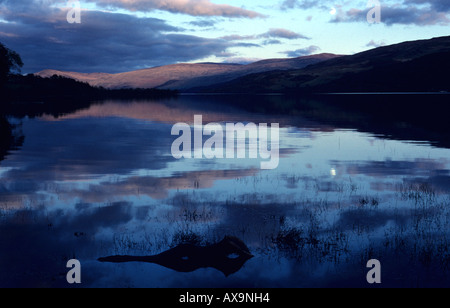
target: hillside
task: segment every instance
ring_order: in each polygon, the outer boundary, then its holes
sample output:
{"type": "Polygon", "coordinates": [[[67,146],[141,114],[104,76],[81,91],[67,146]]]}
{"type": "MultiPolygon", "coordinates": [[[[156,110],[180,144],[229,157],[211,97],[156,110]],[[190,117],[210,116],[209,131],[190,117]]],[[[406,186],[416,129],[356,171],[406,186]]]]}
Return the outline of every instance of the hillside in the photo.
{"type": "Polygon", "coordinates": [[[42,77],[62,76],[109,89],[134,88],[147,88],[174,89],[186,92],[215,93],[279,93],[300,92],[304,93],[341,92],[431,92],[450,91],[449,79],[442,74],[450,70],[450,36],[431,39],[407,42],[378,48],[348,56],[339,56],[331,54],[324,54],[288,59],[272,59],[260,61],[246,65],[211,63],[189,64],[176,64],[117,74],[94,73],[88,74],[48,70],[35,74],[42,77]]]}
{"type": "Polygon", "coordinates": [[[35,75],[46,78],[56,75],[74,79],[83,82],[87,82],[92,86],[103,87],[112,89],[129,88],[154,88],[183,90],[195,87],[203,87],[225,82],[250,74],[258,73],[276,70],[285,70],[300,69],[313,64],[338,57],[332,54],[320,54],[316,55],[289,59],[270,59],[257,62],[246,65],[232,64],[209,63],[191,64],[177,64],[146,69],[116,74],[96,73],[89,74],[73,72],[65,72],[53,70],[45,70],[35,74],[35,75]]]}
{"type": "Polygon", "coordinates": [[[229,82],[223,83],[212,87],[192,89],[192,91],[199,92],[265,93],[270,92],[377,92],[421,91],[425,92],[450,91],[447,73],[450,63],[450,36],[428,40],[414,41],[378,48],[353,55],[331,59],[299,70],[281,71],[274,71],[248,75],[229,82]]]}

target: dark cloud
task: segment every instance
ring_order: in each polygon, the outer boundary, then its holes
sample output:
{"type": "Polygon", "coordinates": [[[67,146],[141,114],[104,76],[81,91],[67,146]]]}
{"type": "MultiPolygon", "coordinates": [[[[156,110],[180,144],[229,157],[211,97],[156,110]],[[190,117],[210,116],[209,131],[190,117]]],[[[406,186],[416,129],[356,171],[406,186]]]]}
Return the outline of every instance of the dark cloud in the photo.
{"type": "Polygon", "coordinates": [[[439,12],[450,12],[450,1],[446,0],[405,0],[403,4],[428,4],[430,7],[439,12]]]}
{"type": "Polygon", "coordinates": [[[189,26],[190,25],[198,27],[206,28],[210,27],[214,27],[216,22],[211,20],[197,20],[189,22],[189,26]]]}
{"type": "Polygon", "coordinates": [[[271,39],[269,40],[265,40],[263,43],[263,45],[276,45],[281,44],[283,43],[279,40],[275,39],[271,39]]]}
{"type": "Polygon", "coordinates": [[[309,9],[315,7],[325,8],[324,7],[326,6],[322,3],[324,2],[328,2],[330,1],[326,1],[306,0],[284,0],[281,4],[281,8],[282,10],[295,9],[299,8],[300,9],[309,9]]]}
{"type": "Polygon", "coordinates": [[[299,0],[286,0],[284,1],[283,1],[281,5],[281,9],[285,10],[288,9],[292,9],[297,6],[299,2],[297,1],[299,0]]]}
{"type": "Polygon", "coordinates": [[[234,44],[234,46],[239,47],[261,47],[261,45],[250,43],[240,42],[242,43],[238,43],[234,44]]]}
{"type": "Polygon", "coordinates": [[[0,4],[0,18],[6,20],[0,32],[0,40],[10,48],[16,50],[22,57],[25,63],[24,72],[35,72],[45,69],[55,69],[86,72],[105,72],[114,73],[167,64],[196,60],[224,52],[232,45],[221,39],[208,39],[190,35],[180,34],[181,29],[174,27],[159,19],[151,18],[138,18],[131,15],[96,11],[82,11],[82,24],[69,24],[66,19],[67,11],[30,2],[20,1],[13,2],[4,0],[0,4]]]}

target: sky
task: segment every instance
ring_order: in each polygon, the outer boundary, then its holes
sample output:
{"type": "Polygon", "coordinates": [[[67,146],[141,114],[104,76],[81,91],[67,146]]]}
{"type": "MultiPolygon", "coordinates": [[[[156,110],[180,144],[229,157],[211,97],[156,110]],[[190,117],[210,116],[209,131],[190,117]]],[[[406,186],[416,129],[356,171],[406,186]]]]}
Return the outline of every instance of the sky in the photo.
{"type": "Polygon", "coordinates": [[[46,69],[91,73],[95,72],[116,73],[178,63],[216,62],[221,63],[248,63],[263,59],[295,57],[321,53],[353,54],[381,46],[409,41],[450,35],[450,0],[380,0],[381,23],[368,23],[367,14],[377,3],[373,0],[261,0],[257,1],[241,0],[80,0],[80,23],[68,23],[67,16],[75,7],[66,0],[0,0],[0,42],[20,54],[24,62],[23,73],[34,73],[46,69]]]}

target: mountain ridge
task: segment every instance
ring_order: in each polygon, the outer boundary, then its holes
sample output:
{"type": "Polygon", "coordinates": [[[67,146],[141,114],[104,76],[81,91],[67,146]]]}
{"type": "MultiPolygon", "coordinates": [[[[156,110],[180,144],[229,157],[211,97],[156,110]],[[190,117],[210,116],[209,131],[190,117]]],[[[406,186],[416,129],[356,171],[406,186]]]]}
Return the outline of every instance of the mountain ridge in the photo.
{"type": "Polygon", "coordinates": [[[450,69],[450,36],[425,40],[411,41],[377,48],[355,54],[332,59],[308,66],[302,69],[285,71],[273,71],[247,75],[231,81],[209,87],[191,89],[192,92],[223,93],[277,93],[296,92],[309,93],[338,92],[351,92],[408,91],[415,92],[450,91],[450,86],[443,74],[450,69]]]}
{"type": "Polygon", "coordinates": [[[340,56],[338,55],[325,53],[303,57],[282,59],[267,59],[244,65],[242,64],[218,63],[200,63],[196,64],[182,63],[137,70],[115,74],[101,73],[89,73],[67,72],[49,69],[33,74],[41,77],[46,78],[56,75],[88,83],[92,86],[101,87],[112,89],[131,88],[153,88],[183,90],[200,86],[209,86],[215,84],[232,80],[249,74],[275,70],[283,70],[298,69],[340,56]]]}
{"type": "Polygon", "coordinates": [[[306,93],[341,92],[395,92],[408,91],[415,92],[450,91],[450,86],[447,82],[448,78],[441,76],[444,72],[450,70],[450,36],[446,36],[423,40],[409,41],[368,50],[352,55],[321,54],[295,58],[279,59],[267,59],[248,64],[212,63],[200,63],[196,64],[182,63],[116,74],[63,72],[52,70],[43,71],[35,74],[42,77],[57,75],[88,83],[93,86],[112,89],[131,88],[153,88],[192,93],[287,93],[296,92],[306,93]]]}

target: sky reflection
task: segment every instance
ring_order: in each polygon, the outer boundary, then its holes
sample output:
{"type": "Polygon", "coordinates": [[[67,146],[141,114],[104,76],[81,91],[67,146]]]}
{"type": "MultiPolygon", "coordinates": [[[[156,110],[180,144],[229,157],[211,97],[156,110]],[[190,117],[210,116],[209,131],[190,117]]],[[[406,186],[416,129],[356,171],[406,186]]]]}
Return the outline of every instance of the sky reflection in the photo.
{"type": "MultiPolygon", "coordinates": [[[[343,129],[305,119],[286,117],[271,117],[230,110],[226,112],[218,110],[168,106],[156,104],[108,102],[71,114],[56,118],[52,116],[21,120],[21,129],[25,137],[23,145],[0,162],[0,243],[4,248],[0,253],[0,261],[5,269],[0,276],[0,286],[65,286],[65,259],[75,257],[83,261],[84,286],[166,286],[171,287],[222,286],[294,286],[359,285],[365,274],[360,263],[370,249],[380,252],[389,268],[396,269],[397,247],[390,249],[391,237],[409,238],[424,229],[428,237],[420,240],[418,248],[427,240],[436,241],[436,249],[447,244],[448,232],[447,224],[450,184],[450,150],[421,144],[391,140],[353,129],[343,129]],[[249,121],[281,122],[281,161],[277,170],[260,170],[258,160],[174,160],[169,151],[174,137],[170,135],[171,126],[178,121],[189,121],[198,112],[204,115],[204,122],[249,121]],[[235,236],[244,242],[255,256],[237,273],[226,278],[211,270],[203,269],[187,274],[148,264],[97,264],[97,257],[117,254],[148,255],[160,253],[179,244],[180,239],[195,236],[203,244],[218,242],[226,235],[235,236]],[[419,207],[423,216],[431,219],[432,225],[416,216],[419,207]],[[329,267],[336,267],[343,275],[330,274],[329,267]]],[[[418,276],[424,270],[423,263],[413,263],[418,276]]],[[[434,283],[448,282],[447,278],[432,276],[434,283]]],[[[395,285],[395,276],[387,279],[395,285]]],[[[408,285],[406,277],[400,284],[408,285]]]]}

